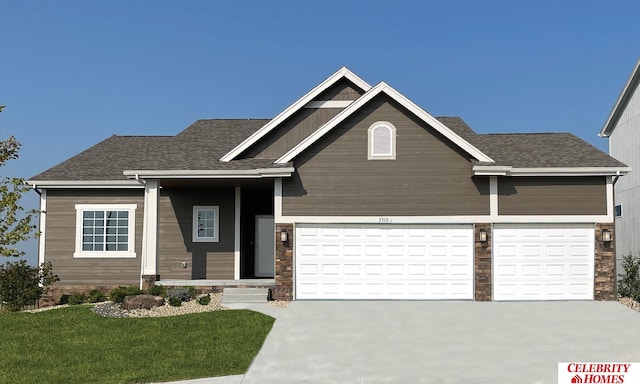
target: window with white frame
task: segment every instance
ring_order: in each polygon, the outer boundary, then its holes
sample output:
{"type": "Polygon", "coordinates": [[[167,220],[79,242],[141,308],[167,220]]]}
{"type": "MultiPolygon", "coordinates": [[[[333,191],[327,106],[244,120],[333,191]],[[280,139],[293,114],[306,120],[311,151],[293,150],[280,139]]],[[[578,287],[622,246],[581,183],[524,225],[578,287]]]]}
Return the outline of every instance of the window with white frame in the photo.
{"type": "Polygon", "coordinates": [[[368,160],[392,160],[396,158],[396,129],[394,125],[385,121],[378,121],[371,125],[368,130],[368,160]]]}
{"type": "Polygon", "coordinates": [[[615,205],[614,210],[614,214],[615,218],[623,217],[622,216],[622,209],[621,205],[615,205]]]}
{"type": "Polygon", "coordinates": [[[135,216],[136,204],[76,204],[76,244],[74,257],[136,257],[135,248],[135,216]]]}
{"type": "Polygon", "coordinates": [[[219,242],[219,206],[193,206],[193,242],[219,242]]]}

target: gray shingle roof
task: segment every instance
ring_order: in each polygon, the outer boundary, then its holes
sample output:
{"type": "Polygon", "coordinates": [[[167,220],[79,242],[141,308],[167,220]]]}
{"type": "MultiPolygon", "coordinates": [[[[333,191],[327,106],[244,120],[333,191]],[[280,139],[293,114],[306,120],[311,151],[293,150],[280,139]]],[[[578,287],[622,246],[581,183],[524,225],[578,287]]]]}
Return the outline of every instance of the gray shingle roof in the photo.
{"type": "MultiPolygon", "coordinates": [[[[220,158],[269,121],[265,119],[209,119],[197,121],[176,136],[112,136],[75,156],[35,176],[30,180],[126,180],[122,170],[239,170],[261,168],[274,168],[273,159],[242,159],[219,163],[220,158]]],[[[460,136],[496,161],[496,165],[506,165],[519,168],[546,167],[624,167],[625,165],[570,133],[498,134],[476,134],[460,117],[437,117],[440,121],[460,136]]]]}
{"type": "Polygon", "coordinates": [[[223,163],[217,160],[270,120],[263,119],[212,119],[197,121],[176,136],[112,136],[75,156],[31,178],[33,180],[126,180],[122,173],[124,169],[147,170],[215,170],[219,169],[236,170],[277,167],[270,159],[244,159],[223,163]]]}
{"type": "Polygon", "coordinates": [[[574,167],[626,167],[626,165],[570,133],[523,133],[501,134],[475,134],[460,117],[439,117],[438,119],[464,139],[492,158],[497,166],[510,166],[515,168],[574,167]]]}

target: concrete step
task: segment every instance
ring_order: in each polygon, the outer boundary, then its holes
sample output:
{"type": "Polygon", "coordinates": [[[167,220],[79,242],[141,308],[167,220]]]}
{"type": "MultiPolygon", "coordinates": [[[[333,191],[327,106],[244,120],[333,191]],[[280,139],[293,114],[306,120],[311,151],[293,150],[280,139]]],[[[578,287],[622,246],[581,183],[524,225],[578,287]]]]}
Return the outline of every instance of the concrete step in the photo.
{"type": "Polygon", "coordinates": [[[266,303],[268,298],[268,288],[224,288],[222,297],[221,302],[222,304],[241,303],[266,303]]]}

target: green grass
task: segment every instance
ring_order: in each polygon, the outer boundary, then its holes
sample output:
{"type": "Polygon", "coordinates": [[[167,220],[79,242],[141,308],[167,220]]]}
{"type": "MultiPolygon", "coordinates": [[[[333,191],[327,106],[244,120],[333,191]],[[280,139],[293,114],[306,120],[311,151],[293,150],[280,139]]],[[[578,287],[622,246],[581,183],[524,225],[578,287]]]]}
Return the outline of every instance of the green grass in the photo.
{"type": "Polygon", "coordinates": [[[0,383],[133,383],[156,382],[238,374],[244,373],[261,347],[274,322],[273,318],[260,313],[245,310],[219,311],[160,318],[127,318],[123,319],[103,318],[90,312],[90,306],[83,305],[37,313],[12,313],[0,314],[0,383]]]}

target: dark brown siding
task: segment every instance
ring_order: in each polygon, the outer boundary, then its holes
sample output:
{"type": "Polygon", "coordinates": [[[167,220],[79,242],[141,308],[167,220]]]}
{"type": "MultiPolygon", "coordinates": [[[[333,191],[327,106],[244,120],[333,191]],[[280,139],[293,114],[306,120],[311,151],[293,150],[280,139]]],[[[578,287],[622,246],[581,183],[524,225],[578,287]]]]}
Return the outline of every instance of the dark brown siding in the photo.
{"type": "Polygon", "coordinates": [[[69,286],[76,285],[137,285],[140,281],[142,230],[144,213],[144,199],[142,190],[128,190],[124,191],[110,190],[47,190],[45,260],[52,262],[54,271],[60,278],[59,285],[69,286]],[[75,251],[76,216],[75,204],[137,204],[135,215],[135,246],[136,258],[72,258],[75,251]]]}
{"type": "Polygon", "coordinates": [[[478,215],[489,214],[489,195],[488,178],[472,178],[470,161],[468,155],[452,144],[428,125],[417,119],[399,105],[385,96],[379,96],[356,114],[343,122],[300,155],[294,161],[297,171],[292,178],[283,180],[283,214],[288,215],[372,215],[376,216],[397,215],[433,215],[437,216],[454,215],[478,215]],[[368,129],[375,121],[390,121],[396,128],[396,160],[368,160],[368,129]]]}
{"type": "Polygon", "coordinates": [[[171,188],[164,188],[161,192],[159,203],[159,238],[158,273],[161,279],[234,279],[234,205],[235,193],[233,188],[208,189],[202,188],[187,189],[171,188]],[[218,206],[220,215],[219,224],[219,242],[192,242],[193,209],[195,205],[202,206],[218,206]],[[182,268],[182,262],[187,262],[187,268],[182,268]]]}
{"type": "MultiPolygon", "coordinates": [[[[249,157],[275,159],[281,156],[300,142],[329,120],[342,111],[342,108],[330,108],[308,109],[303,108],[284,122],[277,128],[249,149],[243,157],[249,157]]],[[[339,100],[356,100],[362,92],[356,87],[348,81],[340,81],[314,99],[314,101],[339,100]]]]}
{"type": "Polygon", "coordinates": [[[498,209],[500,215],[606,215],[606,184],[605,177],[511,177],[511,178],[498,178],[498,209]]]}

